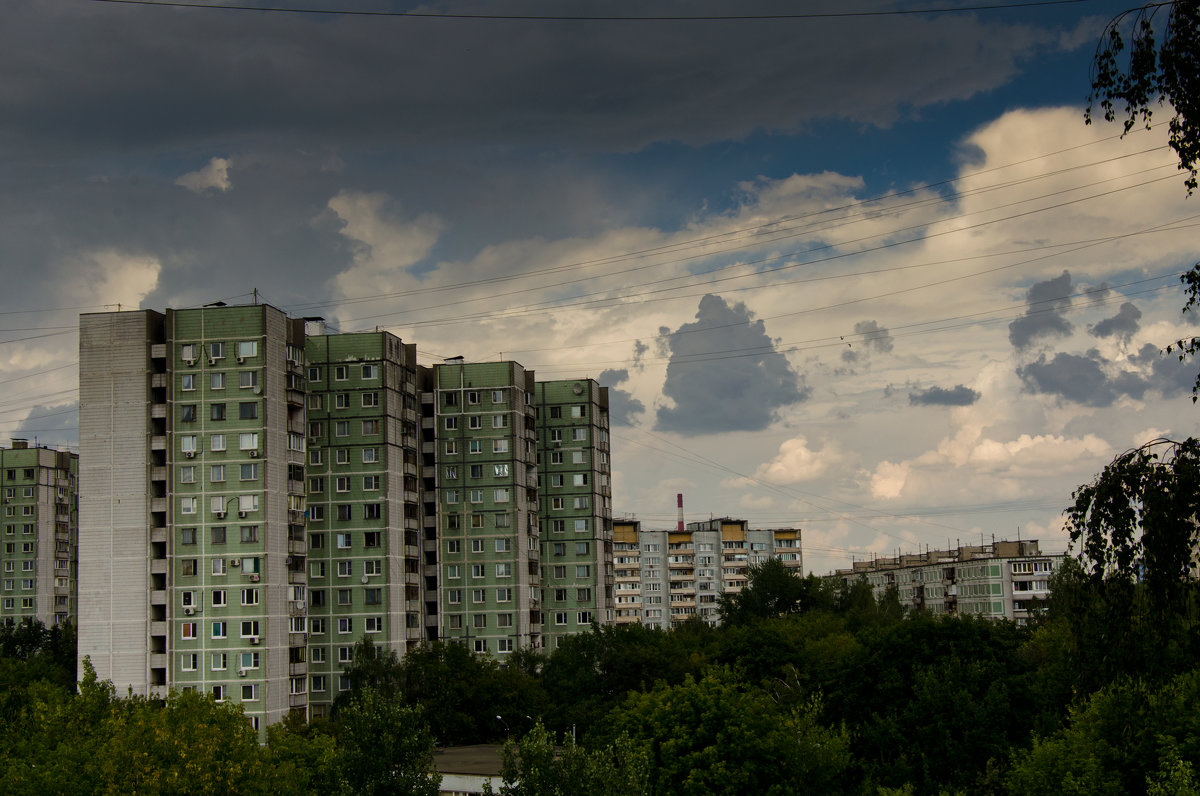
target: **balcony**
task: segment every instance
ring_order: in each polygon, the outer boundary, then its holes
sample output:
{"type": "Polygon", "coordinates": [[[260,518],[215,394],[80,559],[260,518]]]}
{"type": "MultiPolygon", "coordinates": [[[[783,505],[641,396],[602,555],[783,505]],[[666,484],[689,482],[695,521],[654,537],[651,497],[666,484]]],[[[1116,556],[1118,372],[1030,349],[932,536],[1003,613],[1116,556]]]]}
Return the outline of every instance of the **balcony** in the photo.
{"type": "MultiPolygon", "coordinates": [[[[166,605],[167,601],[167,594],[166,590],[150,590],[150,605],[166,605]]],[[[58,587],[56,587],[56,595],[58,592],[58,587]]]]}
{"type": "Polygon", "coordinates": [[[294,708],[304,708],[308,706],[308,697],[307,693],[302,693],[298,694],[289,694],[289,707],[294,708]]]}

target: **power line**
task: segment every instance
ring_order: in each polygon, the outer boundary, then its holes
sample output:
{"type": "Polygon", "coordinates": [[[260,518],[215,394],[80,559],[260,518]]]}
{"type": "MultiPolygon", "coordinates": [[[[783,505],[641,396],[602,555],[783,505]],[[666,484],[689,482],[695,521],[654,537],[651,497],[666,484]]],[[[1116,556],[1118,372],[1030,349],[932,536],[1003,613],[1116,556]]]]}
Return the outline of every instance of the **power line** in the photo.
{"type": "Polygon", "coordinates": [[[1009,10],[1025,8],[1078,4],[1089,0],[1031,0],[1027,2],[1004,4],[985,4],[969,6],[837,12],[814,12],[782,14],[676,15],[552,15],[498,14],[354,10],[288,7],[271,7],[190,2],[180,2],[176,0],[93,0],[102,3],[213,10],[314,15],[352,16],[474,21],[566,22],[741,22],[884,17],[1009,10]]]}

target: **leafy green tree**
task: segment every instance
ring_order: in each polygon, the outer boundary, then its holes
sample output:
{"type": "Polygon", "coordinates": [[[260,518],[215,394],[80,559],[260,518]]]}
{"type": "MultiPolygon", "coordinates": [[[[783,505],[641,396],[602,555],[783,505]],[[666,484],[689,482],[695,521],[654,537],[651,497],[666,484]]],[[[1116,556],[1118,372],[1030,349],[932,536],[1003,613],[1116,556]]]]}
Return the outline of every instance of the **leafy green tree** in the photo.
{"type": "Polygon", "coordinates": [[[1109,22],[1101,37],[1093,60],[1091,80],[1092,87],[1085,118],[1090,124],[1097,103],[1106,121],[1114,121],[1120,116],[1124,118],[1124,133],[1141,124],[1150,127],[1155,106],[1168,105],[1175,112],[1168,124],[1170,145],[1179,157],[1180,169],[1189,173],[1186,183],[1190,194],[1197,186],[1197,162],[1200,158],[1200,2],[1196,0],[1175,0],[1171,2],[1152,3],[1124,11],[1109,22]],[[1165,11],[1165,21],[1158,18],[1165,11]]]}
{"type": "Polygon", "coordinates": [[[654,794],[748,794],[836,793],[842,790],[844,776],[850,763],[849,740],[846,730],[831,730],[819,724],[820,701],[812,701],[802,709],[782,711],[763,690],[740,683],[728,669],[713,669],[698,681],[689,675],[680,686],[660,685],[648,693],[633,693],[607,720],[609,734],[615,738],[622,733],[650,747],[654,794]]]}
{"type": "MultiPolygon", "coordinates": [[[[649,755],[645,748],[636,744],[626,736],[621,736],[611,744],[592,750],[578,746],[570,733],[565,736],[561,747],[557,746],[555,737],[539,722],[518,741],[510,739],[504,744],[502,770],[503,784],[499,792],[504,796],[572,796],[577,793],[592,796],[638,796],[649,792],[649,755]]],[[[493,793],[489,785],[484,793],[493,793]]]]}
{"type": "Polygon", "coordinates": [[[341,776],[350,793],[367,795],[410,794],[417,796],[436,796],[441,779],[434,766],[434,739],[421,710],[403,704],[398,695],[386,694],[368,686],[359,691],[343,706],[338,717],[341,741],[341,776]]]}
{"type": "Polygon", "coordinates": [[[717,607],[723,624],[734,624],[750,622],[759,619],[772,618],[814,609],[832,607],[834,596],[822,580],[812,575],[804,578],[788,567],[779,559],[769,558],[763,562],[750,566],[747,584],[741,591],[722,593],[717,607]]]}
{"type": "Polygon", "coordinates": [[[1180,442],[1159,439],[1116,457],[1091,484],[1084,485],[1074,493],[1074,504],[1067,509],[1067,526],[1073,544],[1080,545],[1081,570],[1067,569],[1057,580],[1051,607],[1074,621],[1080,655],[1095,655],[1095,666],[1109,678],[1124,672],[1165,676],[1190,666],[1198,650],[1200,622],[1198,586],[1193,570],[1193,557],[1200,541],[1200,440],[1190,439],[1180,442]]]}
{"type": "Polygon", "coordinates": [[[301,794],[316,796],[338,793],[341,788],[341,774],[338,742],[335,733],[337,727],[327,720],[319,718],[307,723],[300,714],[288,714],[281,722],[268,726],[265,755],[268,783],[266,790],[274,793],[301,794]]]}

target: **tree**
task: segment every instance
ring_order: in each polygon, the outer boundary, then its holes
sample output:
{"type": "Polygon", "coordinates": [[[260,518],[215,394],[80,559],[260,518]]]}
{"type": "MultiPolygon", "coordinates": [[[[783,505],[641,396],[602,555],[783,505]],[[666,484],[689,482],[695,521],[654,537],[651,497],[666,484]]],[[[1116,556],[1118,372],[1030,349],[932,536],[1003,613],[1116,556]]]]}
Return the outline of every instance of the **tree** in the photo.
{"type": "Polygon", "coordinates": [[[1197,638],[1200,617],[1194,559],[1200,539],[1200,440],[1190,439],[1181,442],[1159,439],[1116,457],[1093,482],[1074,492],[1074,504],[1067,509],[1067,526],[1072,543],[1080,545],[1080,567],[1066,567],[1056,580],[1050,610],[1072,624],[1080,661],[1087,661],[1089,669],[1103,675],[1103,683],[1124,672],[1166,677],[1191,665],[1200,642],[1197,638]]]}
{"type": "Polygon", "coordinates": [[[1124,117],[1124,133],[1140,123],[1150,128],[1155,105],[1170,105],[1175,114],[1168,123],[1170,145],[1179,157],[1179,168],[1190,173],[1186,181],[1189,194],[1197,188],[1197,164],[1200,159],[1200,0],[1176,0],[1149,4],[1125,11],[1110,20],[1098,43],[1092,66],[1092,89],[1084,119],[1091,124],[1096,103],[1106,121],[1115,121],[1119,115],[1124,117]],[[1165,22],[1156,18],[1165,8],[1167,16],[1165,22]]]}
{"type": "Polygon", "coordinates": [[[434,766],[434,740],[421,710],[403,704],[398,695],[383,693],[368,686],[356,693],[341,709],[338,720],[341,732],[341,757],[342,779],[352,793],[370,796],[389,794],[413,794],[417,796],[436,796],[441,779],[434,766]]]}
{"type": "Polygon", "coordinates": [[[722,593],[718,606],[722,622],[728,624],[744,623],[752,620],[777,617],[804,610],[816,602],[822,587],[820,581],[812,576],[806,581],[777,558],[769,558],[761,563],[750,566],[747,585],[738,593],[722,593]]]}
{"type": "MultiPolygon", "coordinates": [[[[539,722],[518,742],[507,740],[502,751],[502,796],[568,796],[581,793],[591,796],[635,796],[648,793],[650,771],[648,751],[624,735],[609,745],[592,750],[578,746],[570,733],[565,736],[561,747],[557,747],[555,737],[539,722]]],[[[485,793],[492,793],[491,787],[485,787],[485,793]]]]}

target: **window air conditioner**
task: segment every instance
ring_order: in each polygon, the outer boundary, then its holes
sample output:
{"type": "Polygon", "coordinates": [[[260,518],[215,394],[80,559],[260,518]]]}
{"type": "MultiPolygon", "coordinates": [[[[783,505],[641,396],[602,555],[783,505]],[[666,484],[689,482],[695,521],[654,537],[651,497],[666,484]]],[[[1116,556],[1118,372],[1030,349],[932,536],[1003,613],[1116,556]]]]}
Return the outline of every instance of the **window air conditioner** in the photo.
{"type": "Polygon", "coordinates": [[[240,567],[241,564],[240,559],[235,558],[229,560],[230,566],[235,567],[240,567]]]}
{"type": "Polygon", "coordinates": [[[195,456],[195,451],[189,450],[184,452],[185,457],[188,458],[194,458],[195,456]]]}
{"type": "Polygon", "coordinates": [[[244,519],[248,516],[246,511],[239,511],[238,514],[239,518],[244,519]]]}
{"type": "Polygon", "coordinates": [[[249,643],[252,645],[258,645],[259,643],[259,637],[255,636],[253,636],[249,638],[249,643]]]}
{"type": "Polygon", "coordinates": [[[243,356],[238,356],[236,359],[239,364],[240,364],[244,363],[245,359],[243,356]]]}
{"type": "Polygon", "coordinates": [[[208,361],[209,365],[214,365],[218,362],[217,361],[215,357],[209,357],[208,361]]]}
{"type": "Polygon", "coordinates": [[[260,578],[261,577],[257,574],[252,574],[250,577],[251,582],[259,582],[260,578]]]}
{"type": "Polygon", "coordinates": [[[238,676],[241,677],[246,677],[247,675],[247,670],[243,668],[242,668],[238,670],[238,676]]]}
{"type": "Polygon", "coordinates": [[[214,512],[214,516],[219,519],[223,519],[226,515],[226,512],[223,510],[219,510],[214,512]]]}
{"type": "Polygon", "coordinates": [[[191,616],[195,614],[195,610],[192,606],[184,607],[183,612],[186,616],[191,616]]]}
{"type": "Polygon", "coordinates": [[[249,456],[252,458],[256,458],[259,456],[259,452],[257,449],[253,449],[249,451],[249,456]]]}
{"type": "Polygon", "coordinates": [[[189,358],[184,360],[185,364],[189,366],[194,366],[196,361],[194,358],[189,358]]]}

